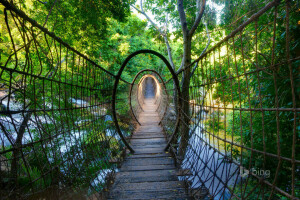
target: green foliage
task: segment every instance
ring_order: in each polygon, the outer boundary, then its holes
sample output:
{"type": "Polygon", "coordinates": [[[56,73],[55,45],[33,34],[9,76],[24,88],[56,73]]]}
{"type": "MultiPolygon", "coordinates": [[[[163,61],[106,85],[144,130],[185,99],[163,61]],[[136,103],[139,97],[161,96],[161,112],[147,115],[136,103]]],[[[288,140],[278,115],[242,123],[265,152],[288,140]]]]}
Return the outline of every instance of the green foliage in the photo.
{"type": "Polygon", "coordinates": [[[100,0],[90,0],[86,1],[74,0],[62,1],[50,0],[43,3],[42,1],[27,1],[23,3],[22,10],[26,10],[32,18],[36,19],[40,24],[44,24],[46,21],[46,27],[57,35],[62,38],[72,46],[77,47],[81,52],[85,52],[89,54],[93,53],[94,49],[97,45],[95,42],[102,38],[105,38],[107,33],[108,21],[111,17],[119,21],[126,21],[126,18],[130,15],[129,2],[128,0],[123,1],[117,0],[108,1],[100,0]]]}
{"type": "Polygon", "coordinates": [[[208,118],[208,119],[205,120],[205,125],[211,129],[213,131],[223,130],[224,128],[224,120],[222,119],[224,115],[222,111],[213,111],[208,118]]]}
{"type": "MultiPolygon", "coordinates": [[[[25,93],[15,92],[15,100],[35,109],[43,107],[69,109],[73,112],[48,112],[49,116],[56,124],[46,124],[45,132],[31,131],[34,143],[58,133],[57,127],[71,137],[59,137],[47,144],[24,148],[25,159],[20,159],[18,171],[20,175],[18,182],[22,187],[30,184],[36,191],[51,186],[52,177],[58,177],[62,183],[74,189],[89,187],[91,181],[99,171],[116,167],[106,163],[107,159],[117,157],[125,146],[116,138],[107,135],[106,130],[116,131],[113,121],[105,121],[103,117],[94,116],[89,109],[81,110],[69,99],[79,96],[95,103],[110,102],[114,78],[103,74],[88,65],[84,65],[77,60],[72,60],[72,54],[64,47],[60,55],[49,60],[48,45],[36,28],[31,29],[28,23],[20,33],[14,21],[9,19],[10,28],[18,48],[23,47],[22,34],[26,34],[31,38],[34,34],[39,42],[39,51],[31,46],[29,55],[24,51],[17,52],[19,59],[17,67],[13,56],[7,67],[21,71],[25,69],[36,76],[46,77],[53,73],[54,80],[70,83],[62,86],[53,81],[29,77],[25,78],[16,73],[1,71],[1,81],[7,84],[10,80],[23,84],[25,93]],[[79,143],[72,143],[72,127],[87,133],[79,143]],[[84,83],[93,88],[102,90],[79,90],[71,86],[79,83],[84,83]],[[62,147],[67,141],[71,143],[68,151],[59,156],[62,147]],[[30,68],[24,60],[26,56],[30,56],[30,68]],[[96,128],[87,124],[95,119],[96,128]],[[78,125],[73,122],[83,120],[78,125]],[[75,161],[71,158],[77,156],[75,161]]],[[[211,58],[207,57],[197,72],[197,77],[192,81],[192,85],[198,84],[199,80],[224,80],[204,89],[219,103],[245,109],[241,112],[237,110],[218,111],[214,110],[204,124],[214,132],[224,132],[228,138],[233,135],[235,142],[247,147],[277,155],[277,138],[279,138],[281,156],[290,157],[293,140],[294,115],[291,111],[282,112],[270,111],[258,112],[246,110],[256,108],[273,108],[276,103],[278,108],[289,108],[293,106],[291,87],[295,89],[297,107],[299,107],[300,82],[299,77],[299,60],[291,64],[294,85],[291,84],[289,67],[285,64],[281,64],[272,69],[255,72],[258,68],[271,66],[272,48],[270,44],[272,36],[272,22],[267,15],[263,15],[256,23],[251,24],[244,30],[243,41],[236,35],[234,43],[230,40],[227,48],[220,50],[222,55],[211,58]],[[254,38],[258,40],[259,55],[255,55],[254,38]],[[232,48],[234,44],[237,47],[243,46],[243,56],[240,48],[232,48]],[[250,73],[243,76],[244,70],[250,73]],[[233,58],[235,53],[238,59],[233,58]],[[277,82],[275,87],[274,78],[277,82]]],[[[163,39],[152,26],[148,27],[147,22],[130,13],[129,0],[97,1],[92,0],[82,1],[76,0],[62,1],[50,0],[44,3],[40,1],[21,1],[16,5],[52,32],[109,71],[116,75],[125,58],[131,53],[141,49],[151,49],[167,55],[163,39]]],[[[220,25],[217,24],[217,13],[213,6],[207,5],[204,19],[208,22],[213,45],[236,28],[264,5],[265,1],[258,0],[236,1],[224,1],[218,0],[214,2],[224,6],[220,25]]],[[[176,68],[180,66],[183,50],[182,32],[175,1],[154,0],[156,1],[145,1],[145,10],[155,15],[158,22],[164,25],[167,12],[174,32],[167,32],[172,48],[173,58],[176,68]]],[[[161,60],[152,55],[139,55],[130,61],[121,77],[125,80],[131,82],[137,72],[148,67],[162,73],[165,80],[171,77],[161,60]]],[[[269,157],[265,158],[260,154],[254,154],[250,160],[251,151],[240,150],[227,144],[224,148],[228,151],[233,149],[232,157],[238,160],[243,153],[243,160],[239,160],[244,166],[250,165],[260,168],[264,167],[271,170],[270,181],[275,177],[278,160],[269,157]]],[[[117,89],[118,101],[116,107],[121,128],[125,135],[131,132],[128,96],[129,85],[121,81],[117,89]]],[[[276,42],[273,63],[281,63],[286,57],[286,31],[285,27],[286,11],[280,5],[277,17],[276,42]]],[[[3,66],[14,50],[4,21],[3,6],[0,6],[0,65],[3,66]]],[[[299,57],[300,47],[300,32],[296,13],[291,11],[289,28],[291,40],[289,41],[290,55],[293,59],[299,57]]],[[[205,27],[200,25],[195,34],[192,46],[192,58],[199,56],[206,44],[205,27]]],[[[277,186],[290,192],[291,169],[289,163],[283,161],[280,166],[282,170],[278,173],[277,186]]],[[[193,25],[196,11],[195,0],[184,1],[188,27],[193,25]]],[[[246,190],[251,191],[257,182],[251,180],[246,190]]],[[[10,160],[14,155],[10,152],[3,155],[10,160]]],[[[297,9],[296,4],[292,1],[292,11],[297,9]]],[[[43,116],[45,113],[34,113],[35,117],[43,116]]],[[[295,159],[300,160],[298,153],[295,159]]],[[[300,125],[296,131],[300,133],[300,125]]],[[[299,142],[295,147],[299,150],[299,142]]],[[[298,169],[296,176],[300,177],[298,169]]],[[[277,198],[284,198],[278,194],[277,198]]],[[[273,7],[269,13],[274,12],[273,7]]]]}
{"type": "MultiPolygon", "coordinates": [[[[273,63],[281,63],[273,69],[268,67],[271,65],[272,49],[269,38],[273,38],[273,23],[273,15],[271,19],[268,14],[260,17],[256,24],[252,23],[245,28],[242,42],[238,34],[235,38],[235,43],[229,40],[227,49],[221,49],[221,57],[207,58],[204,71],[209,73],[210,79],[223,81],[218,81],[213,87],[208,89],[212,94],[212,98],[225,107],[242,108],[241,111],[229,109],[226,113],[226,129],[216,122],[216,117],[212,115],[206,123],[207,126],[215,131],[226,131],[227,136],[234,136],[235,142],[246,147],[255,149],[262,152],[266,152],[276,155],[280,152],[280,156],[290,158],[292,154],[292,149],[295,117],[293,111],[281,111],[280,109],[289,108],[293,107],[293,101],[292,88],[298,91],[299,79],[299,61],[291,62],[291,73],[287,64],[283,64],[287,54],[286,45],[286,12],[283,4],[278,8],[279,12],[276,17],[277,23],[277,28],[275,32],[276,40],[276,45],[274,51],[274,59],[273,63]],[[261,112],[258,108],[273,108],[278,107],[279,111],[265,111],[261,112]],[[257,46],[259,53],[255,54],[255,40],[256,36],[258,41],[257,46]],[[269,68],[260,72],[255,72],[258,68],[262,68],[269,68]],[[215,66],[211,66],[211,60],[208,59],[214,59],[215,66]],[[291,84],[291,77],[294,81],[294,85],[291,84]],[[227,53],[227,55],[222,56],[223,51],[227,53]],[[241,75],[246,71],[250,74],[241,75]],[[257,109],[257,111],[246,110],[248,109],[257,109]],[[243,56],[241,50],[241,44],[243,47],[243,56]],[[237,55],[235,60],[233,55],[237,55]]],[[[286,161],[282,161],[280,165],[280,170],[276,172],[279,163],[278,159],[270,156],[264,156],[260,153],[251,152],[250,150],[242,149],[244,150],[234,152],[231,156],[237,160],[244,166],[250,166],[260,169],[265,169],[270,170],[270,176],[267,180],[271,182],[273,181],[277,172],[276,186],[291,194],[291,187],[292,173],[291,164],[286,161]],[[243,153],[243,160],[239,159],[243,153]]],[[[226,1],[224,10],[225,14],[224,27],[226,27],[227,35],[233,29],[237,28],[239,24],[247,19],[262,6],[262,1],[226,1]],[[241,9],[228,9],[232,6],[243,5],[247,5],[241,9]],[[231,29],[226,26],[233,22],[235,23],[231,29]],[[236,21],[236,17],[244,14],[245,16],[236,21]]],[[[295,13],[296,5],[292,3],[289,29],[290,33],[289,53],[291,58],[299,56],[299,27],[295,19],[296,11],[295,13]]],[[[257,183],[250,180],[246,189],[246,193],[250,191],[257,183]]],[[[296,103],[295,107],[299,107],[299,95],[295,92],[296,103]]],[[[279,199],[284,199],[282,195],[276,194],[272,198],[279,199]]],[[[250,198],[257,198],[254,191],[250,198]]],[[[234,193],[239,194],[239,188],[237,188],[234,193]]],[[[231,145],[227,145],[227,150],[231,149],[231,145]]],[[[299,149],[299,144],[296,144],[296,149],[299,149]]],[[[268,198],[267,191],[264,199],[268,198]]],[[[298,154],[295,159],[300,159],[298,154]]],[[[299,176],[297,169],[296,176],[299,176]]],[[[274,12],[273,8],[270,13],[274,12]]]]}

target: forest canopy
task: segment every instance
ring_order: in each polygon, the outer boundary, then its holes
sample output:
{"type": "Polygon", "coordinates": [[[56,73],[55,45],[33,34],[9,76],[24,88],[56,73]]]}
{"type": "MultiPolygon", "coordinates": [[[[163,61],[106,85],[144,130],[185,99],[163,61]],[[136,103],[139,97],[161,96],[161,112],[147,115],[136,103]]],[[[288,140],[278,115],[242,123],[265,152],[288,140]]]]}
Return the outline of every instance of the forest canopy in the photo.
{"type": "Polygon", "coordinates": [[[158,88],[162,89],[158,112],[162,115],[160,123],[175,161],[181,168],[189,170],[192,175],[182,176],[194,195],[203,187],[215,198],[238,197],[242,199],[291,199],[300,197],[300,141],[299,109],[300,89],[299,67],[300,63],[300,39],[299,2],[294,0],[283,1],[247,0],[176,0],[24,0],[12,1],[0,0],[0,176],[0,192],[10,199],[28,196],[33,198],[41,192],[41,197],[47,196],[49,191],[68,192],[94,198],[97,192],[106,192],[126,153],[127,143],[139,122],[133,118],[142,112],[140,95],[146,93],[143,89],[143,76],[155,70],[151,75],[161,82],[158,88]],[[128,61],[123,72],[119,74],[122,64],[130,54],[145,49],[152,50],[165,57],[171,68],[166,67],[165,61],[153,54],[139,54],[128,61]],[[212,169],[207,163],[235,171],[224,175],[217,167],[212,169]],[[210,186],[210,180],[198,178],[203,171],[219,186],[210,186]],[[252,174],[253,169],[267,170],[268,174],[252,174]],[[248,170],[249,176],[240,177],[240,170],[248,170]],[[138,73],[146,69],[150,70],[135,77],[138,73]]]}

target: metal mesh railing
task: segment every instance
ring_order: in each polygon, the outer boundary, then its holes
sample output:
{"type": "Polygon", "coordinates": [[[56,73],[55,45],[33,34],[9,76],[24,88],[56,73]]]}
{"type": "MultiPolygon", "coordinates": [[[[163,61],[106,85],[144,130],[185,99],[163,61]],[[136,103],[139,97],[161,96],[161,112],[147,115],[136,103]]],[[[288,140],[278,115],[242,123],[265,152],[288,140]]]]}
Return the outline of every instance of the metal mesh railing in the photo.
{"type": "MultiPolygon", "coordinates": [[[[1,23],[6,25],[0,30],[2,35],[8,37],[8,41],[0,44],[0,106],[0,187],[1,199],[52,199],[57,198],[61,199],[102,198],[102,192],[108,188],[115,171],[125,152],[125,146],[118,134],[113,121],[111,107],[113,83],[116,76],[107,71],[67,44],[31,19],[25,14],[6,1],[1,1],[2,5],[1,23]]],[[[121,121],[120,125],[123,135],[130,135],[132,128],[130,119],[123,116],[130,112],[129,107],[117,107],[117,116],[121,121]]],[[[128,101],[128,91],[123,91],[124,95],[120,95],[116,102],[128,101]]],[[[120,87],[130,87],[127,81],[121,81],[120,87]]]]}
{"type": "MultiPolygon", "coordinates": [[[[189,98],[181,96],[182,103],[189,106],[189,112],[184,112],[180,107],[181,119],[180,126],[188,128],[182,129],[175,135],[169,149],[176,156],[176,160],[183,172],[182,180],[185,180],[190,189],[190,194],[197,198],[210,197],[216,199],[299,199],[300,193],[300,174],[299,139],[299,97],[298,93],[299,79],[299,55],[296,50],[296,45],[299,41],[296,25],[299,22],[295,19],[297,8],[296,3],[292,1],[274,1],[267,4],[230,34],[190,65],[178,74],[179,78],[197,62],[199,66],[191,78],[189,87],[182,88],[182,90],[189,90],[189,98]],[[179,152],[184,152],[183,157],[179,152]],[[189,119],[187,124],[185,117],[189,119]],[[182,132],[187,129],[188,133],[182,132]]],[[[163,123],[165,130],[171,129],[167,135],[171,136],[175,120],[171,116],[177,110],[173,109],[163,123]]],[[[173,84],[168,81],[168,90],[173,91],[173,84]]]]}
{"type": "Polygon", "coordinates": [[[298,93],[299,77],[299,55],[296,48],[299,41],[297,35],[296,4],[292,1],[280,2],[276,0],[267,4],[230,34],[187,67],[177,73],[179,80],[197,62],[199,66],[190,80],[190,87],[183,87],[180,91],[188,91],[189,96],[182,96],[174,85],[179,85],[176,78],[165,82],[158,74],[150,70],[140,73],[136,82],[130,83],[121,78],[122,71],[133,56],[142,53],[151,53],[161,58],[167,66],[167,61],[159,54],[150,50],[143,50],[133,53],[122,65],[118,75],[108,72],[41,26],[6,1],[2,0],[3,12],[1,34],[7,35],[9,42],[1,43],[0,74],[0,191],[2,199],[40,199],[44,198],[79,199],[83,198],[102,199],[120,162],[126,153],[126,147],[132,150],[126,140],[134,129],[134,122],[129,114],[130,108],[136,119],[141,112],[146,90],[146,77],[151,75],[155,100],[163,129],[169,142],[168,151],[173,155],[177,165],[180,169],[179,178],[185,181],[191,195],[197,199],[208,197],[216,199],[299,199],[300,158],[297,152],[299,148],[299,97],[298,93]]]}

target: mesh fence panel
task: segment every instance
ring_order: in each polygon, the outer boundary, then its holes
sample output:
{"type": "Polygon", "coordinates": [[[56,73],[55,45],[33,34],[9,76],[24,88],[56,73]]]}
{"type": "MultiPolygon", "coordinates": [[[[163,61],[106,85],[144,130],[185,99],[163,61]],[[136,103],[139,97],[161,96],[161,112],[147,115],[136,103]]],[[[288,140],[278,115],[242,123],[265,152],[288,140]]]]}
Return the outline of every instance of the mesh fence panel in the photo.
{"type": "MultiPolygon", "coordinates": [[[[66,199],[97,198],[101,197],[100,192],[108,187],[115,171],[117,166],[116,161],[120,160],[125,151],[123,143],[116,132],[111,115],[111,97],[113,84],[115,76],[102,68],[74,49],[53,34],[37,24],[23,13],[4,1],[2,22],[7,25],[0,31],[4,35],[9,35],[9,41],[1,45],[0,88],[0,158],[1,174],[0,178],[1,198],[7,199],[32,198],[62,198],[66,199]]],[[[124,135],[130,133],[130,125],[121,126],[124,135]]],[[[129,108],[124,108],[122,112],[129,112],[129,108]]],[[[128,119],[124,119],[125,125],[128,119]]]]}
{"type": "MultiPolygon", "coordinates": [[[[197,63],[199,65],[190,81],[189,87],[183,87],[182,90],[189,90],[189,99],[183,96],[179,97],[185,103],[189,105],[189,112],[180,109],[181,115],[180,127],[187,127],[188,133],[188,138],[184,137],[183,128],[174,137],[170,149],[176,157],[177,162],[184,173],[182,177],[190,188],[190,194],[197,198],[210,197],[217,199],[299,199],[299,170],[300,157],[296,153],[299,149],[299,97],[297,93],[299,84],[299,55],[295,50],[295,45],[298,41],[296,31],[292,24],[297,24],[297,20],[293,18],[296,14],[297,7],[294,2],[287,1],[283,2],[274,1],[267,4],[230,34],[178,74],[179,79],[197,63]],[[179,156],[184,143],[187,143],[184,156],[179,156]],[[184,117],[189,117],[189,123],[185,122],[184,117]]],[[[166,126],[165,130],[172,129],[171,117],[163,124],[166,126]]],[[[172,85],[170,80],[167,87],[172,90],[172,85]]]]}

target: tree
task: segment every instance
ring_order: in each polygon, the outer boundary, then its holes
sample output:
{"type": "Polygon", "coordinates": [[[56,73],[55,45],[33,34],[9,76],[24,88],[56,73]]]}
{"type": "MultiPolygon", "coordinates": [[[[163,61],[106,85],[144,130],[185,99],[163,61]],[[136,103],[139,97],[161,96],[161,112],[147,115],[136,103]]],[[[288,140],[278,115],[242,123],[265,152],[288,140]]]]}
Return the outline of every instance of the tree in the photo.
{"type": "Polygon", "coordinates": [[[108,1],[102,0],[88,0],[84,1],[78,0],[61,1],[57,0],[50,0],[46,1],[32,1],[34,2],[27,1],[17,4],[18,7],[30,15],[30,17],[34,19],[56,35],[60,37],[66,42],[77,49],[80,52],[88,54],[91,59],[98,57],[97,50],[99,47],[99,39],[106,39],[108,24],[111,18],[115,19],[120,22],[125,22],[130,13],[129,4],[128,0],[121,1],[117,0],[108,1]]]}
{"type": "MultiPolygon", "coordinates": [[[[182,104],[181,111],[187,115],[182,115],[182,121],[180,130],[181,136],[180,148],[178,153],[182,158],[185,154],[185,150],[188,144],[189,134],[189,127],[188,125],[190,120],[189,111],[189,91],[190,79],[198,65],[197,64],[191,69],[191,63],[192,51],[193,47],[192,40],[201,21],[203,17],[206,6],[206,0],[202,0],[190,1],[177,0],[177,13],[173,11],[175,10],[175,1],[173,0],[168,2],[164,1],[146,1],[146,6],[149,10],[151,8],[152,12],[159,15],[163,15],[163,17],[157,18],[160,23],[164,22],[164,28],[159,28],[152,19],[148,16],[143,7],[143,0],[140,0],[140,9],[133,5],[131,6],[145,16],[148,20],[155,28],[158,32],[164,39],[166,45],[169,61],[174,70],[178,72],[184,70],[182,77],[181,84],[181,92],[182,104]],[[176,29],[174,34],[178,36],[180,34],[183,41],[183,51],[181,59],[181,63],[180,67],[176,69],[176,67],[174,64],[172,56],[172,50],[169,43],[169,34],[168,27],[169,19],[176,29]],[[179,17],[180,26],[176,21],[179,17]],[[151,7],[155,5],[156,8],[151,7]],[[186,10],[189,9],[189,12],[186,10]]],[[[208,41],[206,47],[203,51],[204,53],[207,48],[210,42],[208,31],[207,24],[205,23],[207,34],[208,41]]],[[[174,101],[177,100],[175,96],[174,101]]]]}

